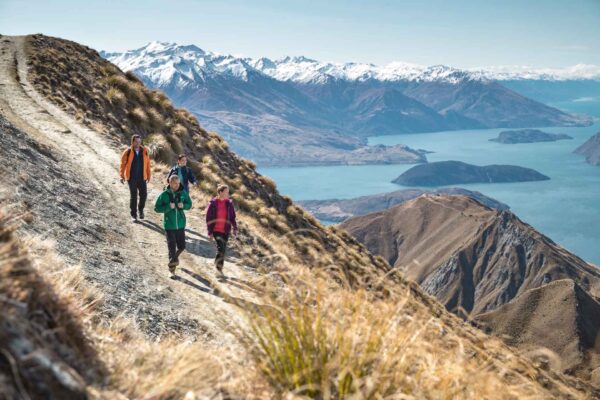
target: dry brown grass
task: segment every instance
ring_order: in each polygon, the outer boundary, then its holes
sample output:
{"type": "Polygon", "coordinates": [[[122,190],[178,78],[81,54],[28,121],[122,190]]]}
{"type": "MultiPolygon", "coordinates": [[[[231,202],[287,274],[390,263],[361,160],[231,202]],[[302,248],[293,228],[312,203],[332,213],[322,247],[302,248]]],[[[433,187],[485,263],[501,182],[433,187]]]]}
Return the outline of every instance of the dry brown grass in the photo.
{"type": "Polygon", "coordinates": [[[316,274],[304,267],[288,266],[278,277],[285,285],[272,286],[263,302],[267,307],[249,312],[250,330],[237,330],[258,369],[281,398],[298,396],[310,398],[331,399],[349,398],[366,399],[400,398],[413,399],[542,399],[556,396],[569,398],[586,398],[585,394],[579,393],[540,371],[536,371],[527,361],[517,356],[498,340],[461,326],[458,319],[443,320],[432,316],[430,309],[416,298],[408,286],[391,290],[384,298],[363,289],[351,290],[343,275],[332,281],[329,274],[316,274]],[[477,338],[476,344],[464,336],[465,331],[477,338]]]}
{"type": "Polygon", "coordinates": [[[109,100],[111,104],[123,107],[126,103],[126,98],[123,92],[117,88],[115,87],[110,87],[106,94],[107,99],[109,100]]]}

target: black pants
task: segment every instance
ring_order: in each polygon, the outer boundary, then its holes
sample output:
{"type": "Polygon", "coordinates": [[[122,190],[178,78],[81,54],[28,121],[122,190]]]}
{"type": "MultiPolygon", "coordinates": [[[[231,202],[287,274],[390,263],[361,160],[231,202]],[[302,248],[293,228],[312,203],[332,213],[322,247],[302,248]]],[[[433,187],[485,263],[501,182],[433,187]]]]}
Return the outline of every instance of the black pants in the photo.
{"type": "Polygon", "coordinates": [[[224,233],[214,232],[213,235],[216,245],[217,249],[217,253],[215,259],[215,265],[220,271],[223,267],[224,263],[227,244],[228,239],[229,235],[224,233]]]}
{"type": "Polygon", "coordinates": [[[179,229],[177,230],[166,230],[167,243],[168,245],[169,261],[171,261],[178,257],[185,249],[185,229],[179,229]]]}
{"type": "Polygon", "coordinates": [[[130,191],[130,209],[132,217],[137,217],[137,213],[138,209],[141,213],[144,209],[147,196],[147,183],[143,180],[129,180],[128,182],[130,191]],[[138,191],[139,193],[139,204],[138,201],[138,191]]]}

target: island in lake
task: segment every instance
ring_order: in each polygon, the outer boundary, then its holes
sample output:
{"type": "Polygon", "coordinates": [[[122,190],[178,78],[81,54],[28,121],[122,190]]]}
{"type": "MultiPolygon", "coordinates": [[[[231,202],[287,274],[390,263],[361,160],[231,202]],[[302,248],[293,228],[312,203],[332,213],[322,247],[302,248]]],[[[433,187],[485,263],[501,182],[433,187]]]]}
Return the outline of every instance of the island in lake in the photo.
{"type": "Polygon", "coordinates": [[[535,129],[523,129],[519,130],[501,131],[497,138],[493,138],[488,140],[506,144],[528,143],[545,142],[551,142],[559,140],[574,139],[570,136],[565,134],[557,134],[545,132],[535,129]]]}
{"type": "Polygon", "coordinates": [[[476,191],[472,191],[460,188],[451,187],[433,190],[415,189],[406,189],[390,192],[364,196],[348,199],[307,200],[298,202],[301,206],[312,214],[318,219],[333,222],[342,222],[350,218],[386,209],[413,199],[425,194],[436,195],[461,195],[469,197],[488,207],[499,210],[506,210],[510,207],[505,204],[476,191]]]}
{"type": "Polygon", "coordinates": [[[441,161],[418,165],[409,169],[391,182],[407,186],[440,186],[456,184],[483,183],[497,183],[520,182],[549,180],[550,178],[532,169],[518,166],[508,165],[498,165],[478,166],[458,161],[441,161]]]}
{"type": "Polygon", "coordinates": [[[574,151],[574,153],[585,156],[587,162],[593,165],[600,165],[600,132],[598,132],[589,139],[583,144],[574,151]]]}

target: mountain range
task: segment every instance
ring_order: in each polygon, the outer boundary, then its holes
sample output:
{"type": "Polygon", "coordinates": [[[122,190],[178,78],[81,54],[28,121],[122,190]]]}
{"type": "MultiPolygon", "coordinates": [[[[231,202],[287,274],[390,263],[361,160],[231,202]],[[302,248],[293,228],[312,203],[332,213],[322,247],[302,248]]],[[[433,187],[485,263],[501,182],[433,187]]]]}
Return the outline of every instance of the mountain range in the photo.
{"type": "MultiPolygon", "coordinates": [[[[125,71],[132,71],[148,86],[165,91],[177,105],[189,108],[209,129],[219,131],[238,153],[261,164],[292,165],[347,163],[346,153],[364,148],[367,136],[465,129],[504,127],[571,126],[584,125],[590,122],[588,118],[571,115],[526,97],[479,72],[462,70],[442,65],[429,67],[397,62],[382,66],[358,63],[339,64],[322,62],[305,57],[287,57],[276,60],[265,58],[254,59],[208,52],[194,45],[179,45],[172,43],[153,42],[141,48],[120,53],[101,52],[103,56],[125,71]]],[[[382,148],[373,152],[373,158],[365,157],[364,162],[398,162],[379,155],[391,149],[382,148]]],[[[415,162],[414,157],[407,155],[400,162],[415,162]]]]}

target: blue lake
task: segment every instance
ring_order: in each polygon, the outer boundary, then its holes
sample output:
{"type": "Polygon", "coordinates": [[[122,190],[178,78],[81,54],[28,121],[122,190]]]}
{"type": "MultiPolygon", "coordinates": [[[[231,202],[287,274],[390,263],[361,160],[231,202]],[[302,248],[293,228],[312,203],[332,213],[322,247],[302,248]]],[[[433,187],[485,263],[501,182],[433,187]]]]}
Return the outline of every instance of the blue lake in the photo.
{"type": "MultiPolygon", "coordinates": [[[[413,148],[421,148],[435,152],[427,155],[429,161],[458,160],[478,165],[497,164],[510,164],[532,168],[550,177],[550,181],[515,183],[454,185],[477,191],[508,204],[517,216],[569,250],[590,262],[600,265],[600,167],[587,164],[582,156],[575,155],[571,152],[600,129],[600,122],[592,126],[577,128],[541,128],[548,132],[570,134],[574,139],[554,142],[526,144],[502,144],[488,141],[504,129],[469,130],[371,137],[368,144],[405,144],[413,148]]],[[[390,182],[413,165],[367,165],[359,166],[301,167],[271,167],[259,168],[260,173],[272,177],[277,183],[280,191],[297,200],[338,198],[343,199],[407,188],[390,182]]],[[[573,112],[583,112],[579,107],[585,107],[589,114],[600,116],[600,107],[570,103],[561,107],[573,112]]]]}

